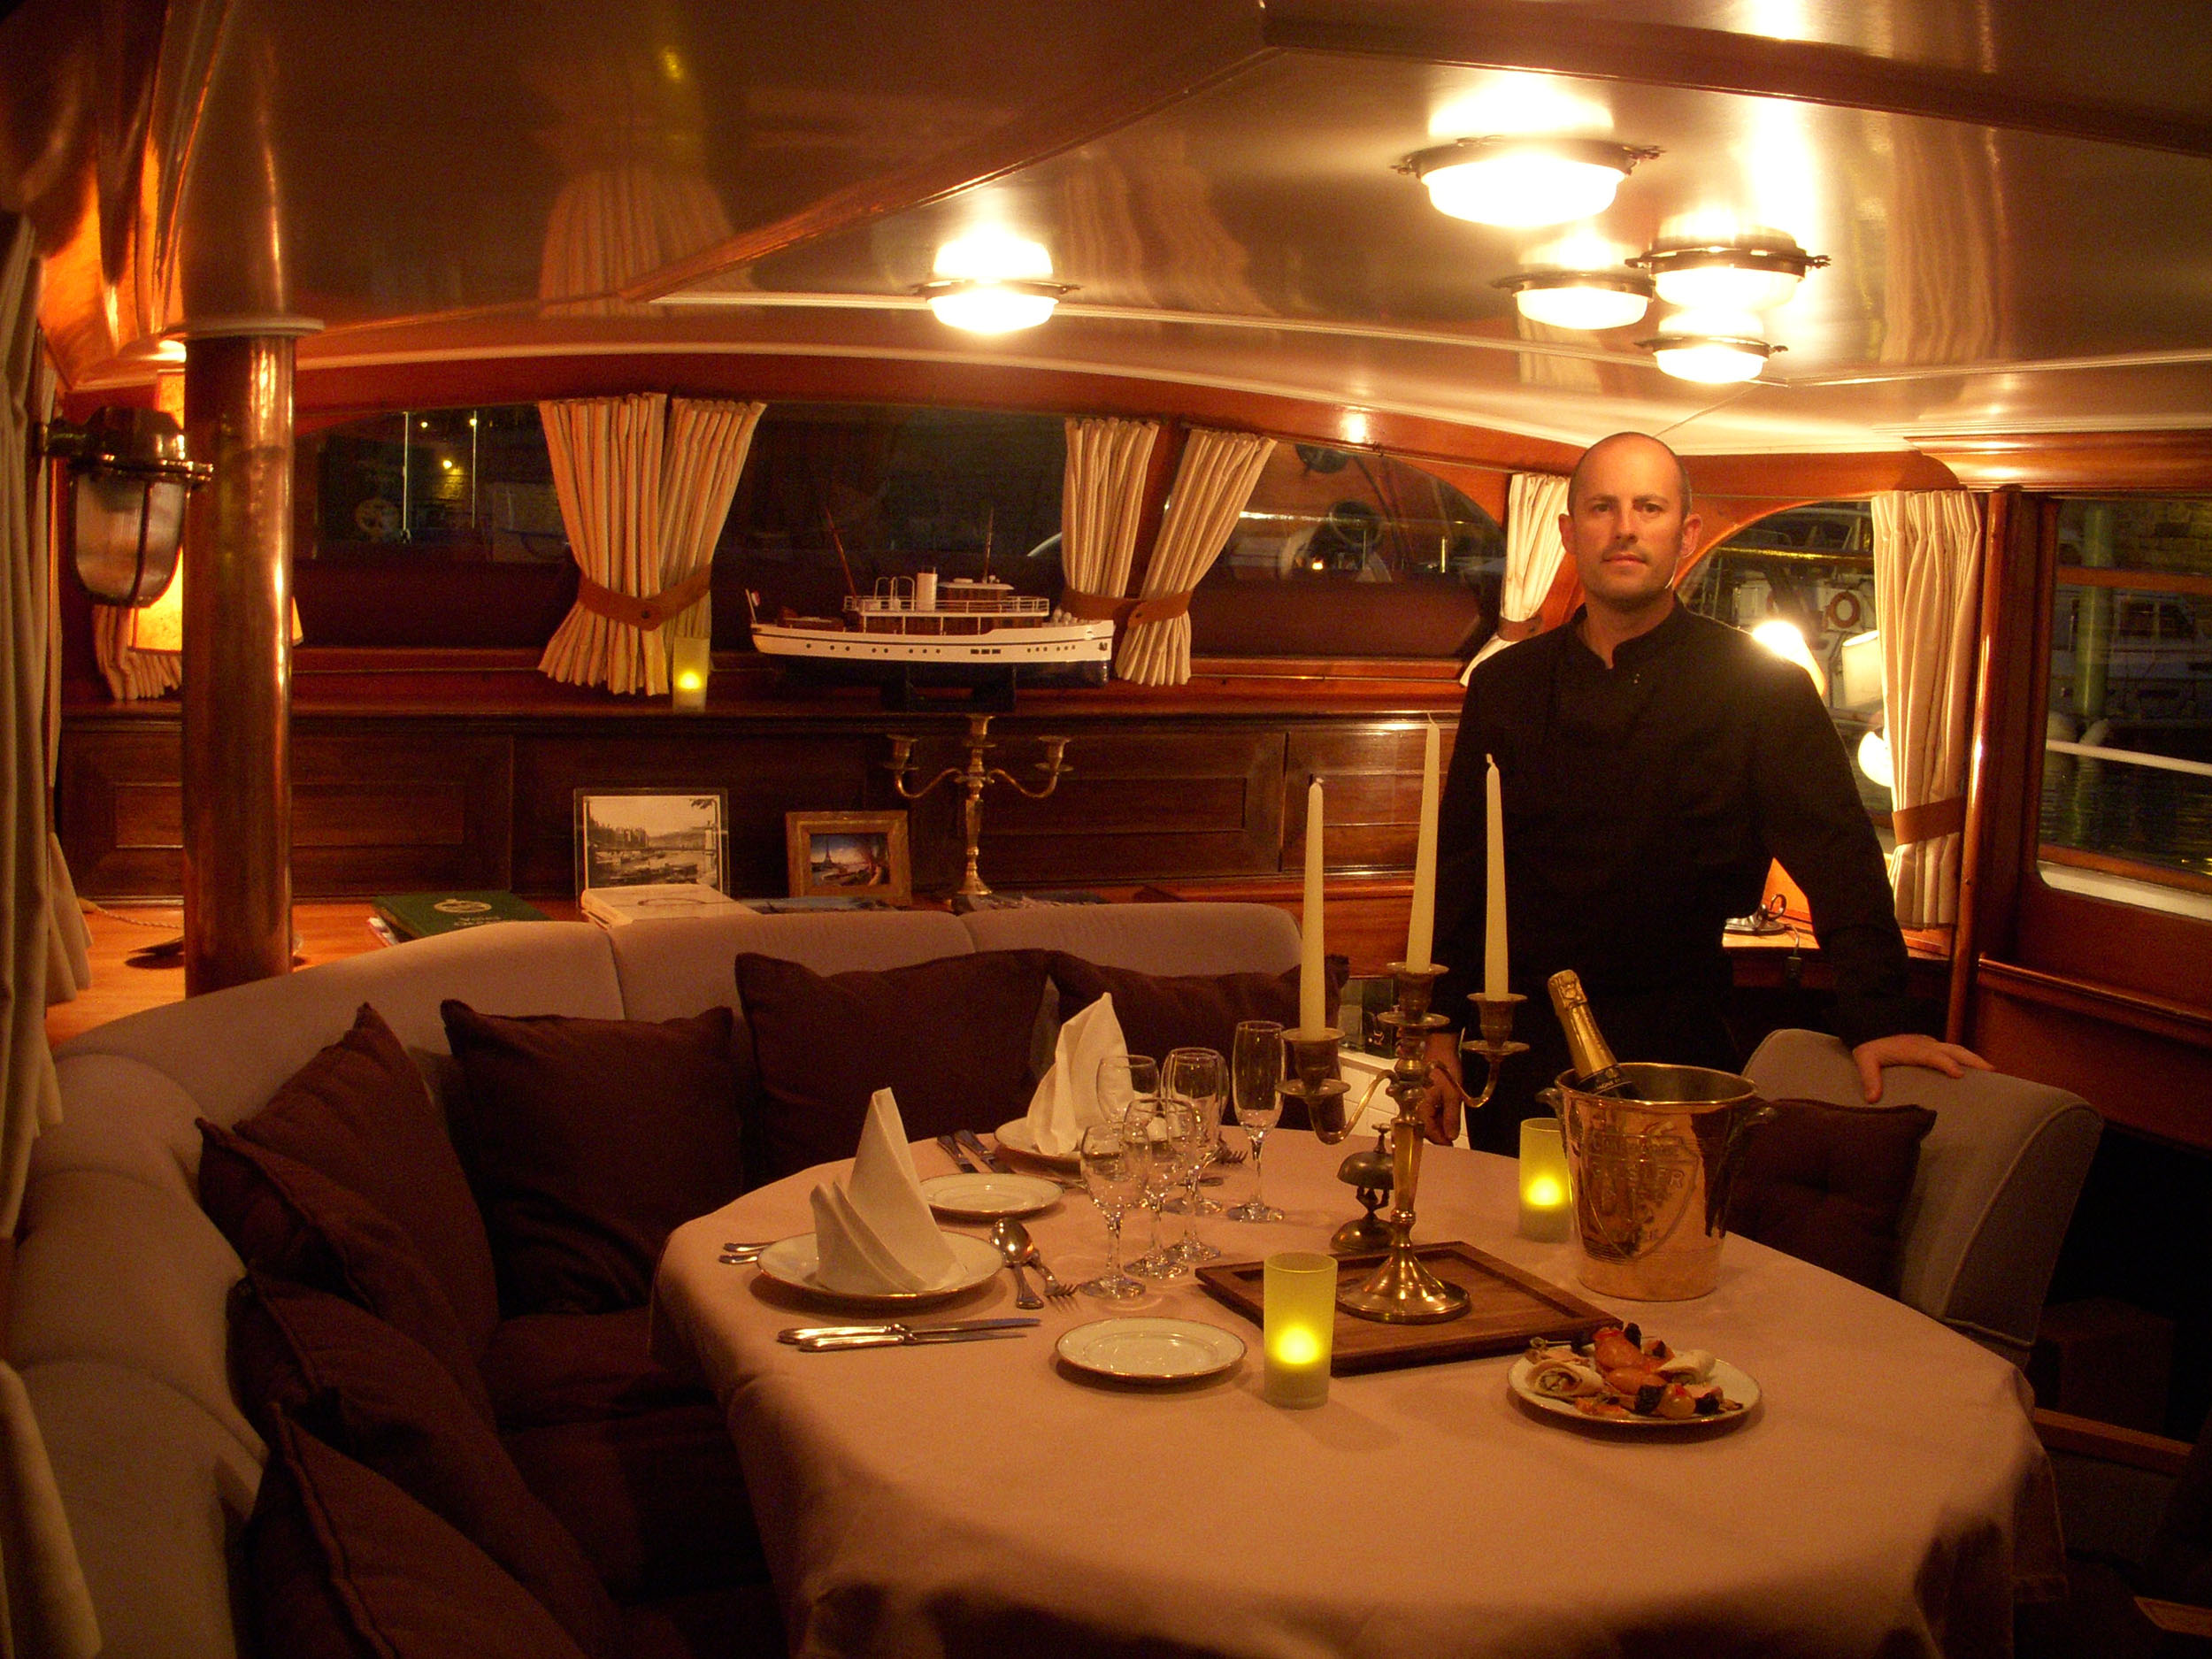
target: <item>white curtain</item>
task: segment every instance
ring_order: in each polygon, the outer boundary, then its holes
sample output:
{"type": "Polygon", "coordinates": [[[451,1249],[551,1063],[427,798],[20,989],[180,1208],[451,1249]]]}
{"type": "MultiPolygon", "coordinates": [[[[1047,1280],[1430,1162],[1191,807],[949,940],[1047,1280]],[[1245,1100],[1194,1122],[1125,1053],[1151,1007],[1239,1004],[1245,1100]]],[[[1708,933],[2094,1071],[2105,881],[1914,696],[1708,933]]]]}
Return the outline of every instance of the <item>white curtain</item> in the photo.
{"type": "Polygon", "coordinates": [[[605,686],[617,693],[665,694],[669,688],[666,634],[703,635],[709,629],[707,585],[714,547],[764,405],[671,400],[657,393],[610,398],[555,401],[541,405],[563,521],[582,577],[579,599],[549,641],[540,664],[542,672],[566,683],[605,686]]]}
{"type": "Polygon", "coordinates": [[[1194,427],[1189,434],[1142,586],[1142,593],[1121,645],[1117,667],[1120,678],[1150,685],[1180,685],[1190,679],[1188,598],[1227,542],[1275,446],[1275,440],[1251,434],[1194,427]]]}
{"type": "MultiPolygon", "coordinates": [[[[34,537],[33,496],[43,480],[28,451],[39,347],[36,323],[39,272],[28,221],[0,213],[0,560],[6,567],[0,586],[0,632],[9,642],[5,730],[0,736],[0,1227],[12,1236],[19,1217],[28,1157],[35,1138],[60,1119],[58,1087],[44,1031],[46,971],[54,940],[47,884],[52,854],[45,721],[48,682],[49,554],[42,537],[34,537]]],[[[78,1656],[96,1653],[100,1636],[39,1429],[19,1376],[0,1363],[0,1655],[78,1656]]]]}
{"type": "Polygon", "coordinates": [[[1102,620],[1117,617],[1127,608],[1111,603],[1125,595],[1142,506],[1143,486],[1160,425],[1151,421],[1071,418],[1066,421],[1062,526],[1062,567],[1064,589],[1058,609],[1062,615],[1102,620]]]}
{"type": "Polygon", "coordinates": [[[1885,726],[1893,773],[1896,916],[1907,926],[1948,926],[1957,920],[1969,742],[1970,693],[1977,635],[1984,529],[1978,499],[1965,491],[1880,494],[1873,498],[1874,567],[1884,664],[1885,726]]]}
{"type": "Polygon", "coordinates": [[[1565,557],[1556,520],[1566,509],[1569,480],[1560,476],[1517,473],[1509,477],[1506,523],[1506,562],[1497,628],[1462,672],[1463,683],[1479,663],[1536,632],[1541,609],[1565,557]]]}

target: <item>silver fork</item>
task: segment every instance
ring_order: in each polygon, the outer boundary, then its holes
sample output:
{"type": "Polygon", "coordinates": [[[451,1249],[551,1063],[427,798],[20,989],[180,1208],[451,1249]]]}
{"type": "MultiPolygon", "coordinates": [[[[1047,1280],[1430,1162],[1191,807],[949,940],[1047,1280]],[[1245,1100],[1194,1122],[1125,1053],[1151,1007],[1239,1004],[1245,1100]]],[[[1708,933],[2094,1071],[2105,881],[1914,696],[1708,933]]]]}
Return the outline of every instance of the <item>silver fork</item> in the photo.
{"type": "Polygon", "coordinates": [[[1034,1267],[1042,1279],[1045,1297],[1056,1302],[1071,1301],[1076,1294],[1073,1287],[1057,1279],[1043,1261],[1036,1246],[1033,1240],[1024,1258],[1025,1263],[1034,1267]]]}
{"type": "Polygon", "coordinates": [[[1248,1160],[1248,1150],[1230,1148],[1225,1143],[1220,1143],[1216,1146],[1210,1163],[1224,1164],[1240,1164],[1248,1160]]]}

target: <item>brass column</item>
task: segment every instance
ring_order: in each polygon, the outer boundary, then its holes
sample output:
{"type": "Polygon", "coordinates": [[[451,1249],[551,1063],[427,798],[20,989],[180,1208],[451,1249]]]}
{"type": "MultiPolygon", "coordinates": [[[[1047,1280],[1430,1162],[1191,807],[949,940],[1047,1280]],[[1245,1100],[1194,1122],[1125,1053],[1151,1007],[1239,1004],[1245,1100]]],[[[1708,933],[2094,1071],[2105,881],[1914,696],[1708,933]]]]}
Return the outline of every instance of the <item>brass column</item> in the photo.
{"type": "Polygon", "coordinates": [[[183,615],[183,886],[187,995],[288,972],[291,962],[289,725],[294,336],[305,329],[293,319],[271,318],[192,327],[185,377],[186,427],[191,456],[213,465],[213,480],[192,495],[186,525],[183,615]]]}

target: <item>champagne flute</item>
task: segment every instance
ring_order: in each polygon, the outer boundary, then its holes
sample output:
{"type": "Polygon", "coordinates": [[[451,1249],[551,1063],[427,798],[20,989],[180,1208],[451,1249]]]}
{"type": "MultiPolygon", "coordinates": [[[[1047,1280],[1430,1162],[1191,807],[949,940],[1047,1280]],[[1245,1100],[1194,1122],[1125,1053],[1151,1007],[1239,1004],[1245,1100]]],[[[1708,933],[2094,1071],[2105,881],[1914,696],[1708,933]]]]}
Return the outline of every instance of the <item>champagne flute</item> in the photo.
{"type": "Polygon", "coordinates": [[[1153,1216],[1152,1248],[1126,1265],[1130,1272],[1164,1282],[1184,1278],[1188,1270],[1179,1247],[1162,1241],[1160,1217],[1179,1179],[1196,1132],[1196,1119],[1187,1102],[1162,1093],[1133,1103],[1124,1125],[1132,1141],[1141,1140],[1148,1153],[1142,1189],[1143,1202],[1153,1216]]]}
{"type": "Polygon", "coordinates": [[[1079,1161],[1087,1193],[1107,1222],[1110,1261],[1105,1273],[1078,1286],[1086,1293],[1106,1300],[1125,1300],[1144,1294],[1143,1286],[1125,1271],[1120,1260],[1120,1226],[1126,1208],[1142,1195],[1151,1156],[1148,1142],[1140,1134],[1132,1134],[1125,1126],[1099,1125],[1086,1128],[1079,1142],[1079,1161]]]}
{"type": "MultiPolygon", "coordinates": [[[[1097,1067],[1096,1097],[1104,1122],[1110,1126],[1146,1125],[1156,1111],[1159,1094],[1158,1064],[1151,1056],[1122,1053],[1102,1058],[1097,1067]]],[[[1152,1213],[1149,1246],[1126,1264],[1129,1271],[1150,1276],[1162,1263],[1165,1254],[1161,1239],[1160,1214],[1165,1202],[1170,1173],[1166,1167],[1148,1167],[1140,1202],[1152,1213]]]]}
{"type": "Polygon", "coordinates": [[[1185,1237],[1175,1248],[1181,1260],[1194,1263],[1219,1259],[1221,1251],[1197,1237],[1195,1228],[1199,1216],[1222,1213],[1222,1206],[1203,1197],[1200,1180],[1219,1148],[1223,1108],[1227,1093],[1226,1060],[1216,1050],[1190,1047],[1171,1050],[1163,1066],[1163,1100],[1182,1102],[1191,1113],[1190,1140],[1176,1143],[1176,1174],[1187,1189],[1182,1206],[1187,1220],[1185,1237]]]}
{"type": "Polygon", "coordinates": [[[1284,1213],[1263,1202],[1263,1144],[1268,1133],[1278,1124],[1283,1106],[1279,1089],[1284,1066],[1283,1027],[1275,1021],[1255,1020],[1241,1022],[1235,1027],[1231,1072],[1233,1110],[1251,1142],[1256,1186],[1250,1199],[1226,1212],[1228,1220],[1256,1223],[1282,1221],[1284,1213]]]}

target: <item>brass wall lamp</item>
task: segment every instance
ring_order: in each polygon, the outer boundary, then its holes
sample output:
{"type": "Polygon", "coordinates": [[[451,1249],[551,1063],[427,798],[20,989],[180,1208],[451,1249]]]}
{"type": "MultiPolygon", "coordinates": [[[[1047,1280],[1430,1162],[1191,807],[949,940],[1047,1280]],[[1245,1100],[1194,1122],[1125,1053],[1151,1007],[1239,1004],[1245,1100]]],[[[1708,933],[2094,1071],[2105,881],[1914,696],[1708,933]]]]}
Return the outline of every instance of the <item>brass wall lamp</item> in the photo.
{"type": "Polygon", "coordinates": [[[79,579],[94,601],[134,609],[150,605],[166,589],[176,572],[187,495],[213,474],[211,466],[188,460],[183,433],[173,417],[157,410],[103,407],[81,425],[58,419],[35,431],[33,448],[43,456],[65,462],[69,479],[72,561],[79,579]]]}

